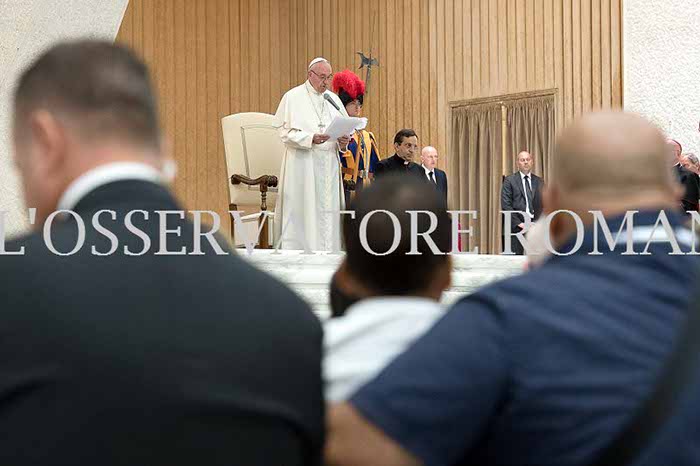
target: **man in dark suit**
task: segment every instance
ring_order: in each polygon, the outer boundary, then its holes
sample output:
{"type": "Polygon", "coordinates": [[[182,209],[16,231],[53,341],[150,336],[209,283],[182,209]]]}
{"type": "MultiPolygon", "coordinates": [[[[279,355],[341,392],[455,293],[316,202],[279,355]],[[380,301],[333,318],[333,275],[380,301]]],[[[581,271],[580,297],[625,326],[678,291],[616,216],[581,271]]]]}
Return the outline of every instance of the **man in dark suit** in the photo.
{"type": "MultiPolygon", "coordinates": [[[[521,151],[517,159],[518,171],[505,178],[501,191],[501,211],[516,211],[524,213],[510,213],[510,233],[515,234],[522,233],[525,228],[525,215],[529,216],[531,221],[537,220],[542,212],[542,192],[543,182],[541,178],[531,172],[533,163],[531,154],[526,151],[521,151]]],[[[524,255],[523,245],[516,239],[510,241],[511,250],[507,249],[505,230],[504,233],[504,253],[512,252],[518,255],[524,255]]],[[[504,224],[504,230],[508,227],[504,224]]],[[[515,238],[511,235],[510,239],[515,238]]]]}
{"type": "Polygon", "coordinates": [[[698,211],[698,205],[700,197],[700,183],[697,175],[683,166],[682,161],[682,147],[679,142],[669,138],[667,145],[677,178],[683,188],[683,194],[680,202],[680,206],[684,212],[693,211],[698,211]]]}
{"type": "Polygon", "coordinates": [[[283,285],[233,255],[197,219],[189,221],[163,182],[160,170],[164,157],[155,100],[145,65],[129,50],[100,40],[58,44],[32,64],[19,81],[14,102],[15,161],[21,175],[27,206],[36,208],[36,231],[5,245],[5,251],[24,253],[0,258],[1,291],[0,370],[0,432],[0,464],[201,465],[319,464],[323,437],[321,366],[322,332],[319,322],[305,303],[283,285]],[[57,209],[74,212],[54,214],[57,209]]]}
{"type": "Polygon", "coordinates": [[[418,141],[416,133],[411,129],[401,129],[395,136],[394,140],[395,154],[378,162],[375,169],[375,178],[379,179],[384,175],[391,173],[401,173],[405,172],[415,176],[423,177],[424,173],[420,166],[413,162],[414,153],[418,150],[418,141]]]}
{"type": "Polygon", "coordinates": [[[437,168],[438,156],[437,150],[431,146],[425,146],[421,152],[421,167],[424,172],[424,179],[426,179],[435,186],[441,195],[446,205],[447,205],[447,177],[445,172],[437,168]]]}

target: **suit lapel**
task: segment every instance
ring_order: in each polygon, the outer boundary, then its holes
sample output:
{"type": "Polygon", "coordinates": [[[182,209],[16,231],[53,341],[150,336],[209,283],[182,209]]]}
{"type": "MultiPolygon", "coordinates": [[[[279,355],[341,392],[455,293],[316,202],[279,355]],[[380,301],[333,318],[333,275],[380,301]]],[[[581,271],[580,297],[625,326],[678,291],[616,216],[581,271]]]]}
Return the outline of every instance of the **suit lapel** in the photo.
{"type": "Polygon", "coordinates": [[[526,195],[524,191],[522,178],[520,172],[518,171],[513,175],[514,179],[514,181],[517,187],[523,198],[524,200],[526,197],[526,195]]]}

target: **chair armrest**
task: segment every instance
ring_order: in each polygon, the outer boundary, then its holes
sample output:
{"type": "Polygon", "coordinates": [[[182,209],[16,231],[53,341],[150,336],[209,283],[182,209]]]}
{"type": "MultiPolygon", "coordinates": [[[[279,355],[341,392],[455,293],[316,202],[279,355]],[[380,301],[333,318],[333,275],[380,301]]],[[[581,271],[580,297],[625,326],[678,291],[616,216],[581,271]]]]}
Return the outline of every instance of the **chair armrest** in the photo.
{"type": "Polygon", "coordinates": [[[233,185],[244,184],[251,186],[259,186],[261,195],[261,210],[267,210],[266,198],[268,189],[270,187],[278,187],[278,178],[273,175],[263,175],[255,179],[252,179],[244,175],[235,174],[231,176],[231,182],[233,185]]]}
{"type": "Polygon", "coordinates": [[[277,187],[278,183],[278,178],[273,175],[263,175],[257,178],[252,179],[244,175],[236,174],[231,176],[231,183],[235,185],[240,184],[245,184],[251,186],[259,185],[262,193],[264,187],[266,192],[268,187],[277,187]]]}

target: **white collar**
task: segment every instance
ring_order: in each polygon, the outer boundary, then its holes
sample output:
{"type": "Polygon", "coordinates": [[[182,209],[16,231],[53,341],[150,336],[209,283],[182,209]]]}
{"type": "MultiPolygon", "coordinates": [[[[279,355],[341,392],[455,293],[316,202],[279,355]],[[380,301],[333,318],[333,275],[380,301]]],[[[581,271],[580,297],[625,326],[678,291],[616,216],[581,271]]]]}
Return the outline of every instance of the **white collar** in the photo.
{"type": "Polygon", "coordinates": [[[421,163],[421,167],[425,170],[426,176],[430,177],[429,176],[429,175],[431,172],[435,173],[434,168],[433,170],[429,169],[422,164],[421,163]]]}
{"type": "Polygon", "coordinates": [[[530,179],[532,179],[532,172],[528,173],[527,175],[520,171],[519,172],[521,179],[522,180],[523,180],[525,176],[529,176],[530,179]]]}
{"type": "Polygon", "coordinates": [[[380,296],[363,299],[350,306],[346,311],[346,316],[362,314],[376,314],[381,312],[392,313],[399,311],[410,310],[411,312],[420,313],[433,312],[444,309],[439,303],[429,298],[410,296],[380,296]]]}
{"type": "Polygon", "coordinates": [[[63,193],[57,205],[57,210],[69,210],[74,208],[82,198],[99,187],[112,182],[124,180],[140,180],[149,181],[155,183],[162,183],[162,174],[153,167],[144,163],[132,162],[117,162],[101,165],[84,173],[73,181],[63,193]]]}

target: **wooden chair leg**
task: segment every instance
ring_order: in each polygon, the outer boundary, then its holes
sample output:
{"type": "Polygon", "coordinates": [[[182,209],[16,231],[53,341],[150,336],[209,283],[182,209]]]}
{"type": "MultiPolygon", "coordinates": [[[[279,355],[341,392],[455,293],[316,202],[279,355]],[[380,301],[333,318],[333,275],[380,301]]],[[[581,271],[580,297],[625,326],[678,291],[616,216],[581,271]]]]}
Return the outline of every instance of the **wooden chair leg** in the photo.
{"type": "MultiPolygon", "coordinates": [[[[230,230],[231,228],[230,234],[232,243],[235,248],[235,223],[234,218],[233,216],[229,214],[230,224],[230,230]]],[[[235,211],[238,209],[236,204],[229,203],[229,211],[235,211]]]]}
{"type": "Polygon", "coordinates": [[[261,231],[259,241],[259,249],[270,249],[271,247],[269,240],[269,223],[265,215],[266,210],[261,210],[260,215],[260,222],[264,222],[261,231]]]}

